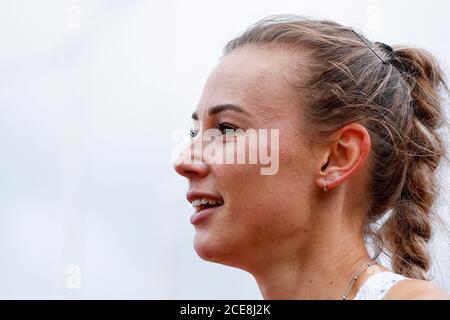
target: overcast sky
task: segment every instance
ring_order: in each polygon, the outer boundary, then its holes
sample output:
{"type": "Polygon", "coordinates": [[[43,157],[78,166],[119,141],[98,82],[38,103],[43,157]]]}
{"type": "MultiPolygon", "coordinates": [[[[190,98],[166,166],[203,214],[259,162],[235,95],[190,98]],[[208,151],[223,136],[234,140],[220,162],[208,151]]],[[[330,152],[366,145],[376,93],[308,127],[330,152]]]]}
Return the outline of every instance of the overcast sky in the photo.
{"type": "MultiPolygon", "coordinates": [[[[229,1],[61,0],[1,0],[0,8],[0,298],[125,298],[260,299],[261,295],[252,276],[240,270],[205,262],[196,256],[192,245],[194,230],[188,219],[193,209],[185,201],[187,183],[172,170],[171,153],[175,143],[171,139],[173,131],[188,128],[206,78],[217,62],[225,43],[249,25],[267,15],[289,13],[332,19],[356,27],[374,40],[392,44],[410,44],[426,48],[439,58],[448,72],[450,64],[448,33],[450,29],[450,1],[327,1],[323,0],[229,1]]],[[[434,244],[436,281],[450,291],[450,245],[440,236],[434,244]]],[[[449,217],[448,201],[441,196],[439,210],[444,216],[449,217]]],[[[444,169],[442,176],[443,183],[449,176],[444,169]]]]}

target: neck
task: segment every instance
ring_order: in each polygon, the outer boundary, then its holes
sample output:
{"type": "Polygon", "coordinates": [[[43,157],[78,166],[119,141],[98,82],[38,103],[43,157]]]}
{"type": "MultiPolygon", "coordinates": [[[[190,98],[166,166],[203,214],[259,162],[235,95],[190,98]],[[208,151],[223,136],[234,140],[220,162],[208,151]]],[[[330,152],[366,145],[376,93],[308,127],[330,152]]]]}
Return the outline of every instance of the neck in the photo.
{"type": "MultiPolygon", "coordinates": [[[[355,272],[363,264],[371,260],[364,243],[363,236],[354,232],[356,226],[349,224],[348,229],[336,221],[328,221],[329,228],[316,223],[316,231],[308,229],[308,239],[299,240],[298,245],[293,247],[291,240],[284,246],[279,244],[271,250],[269,255],[266,250],[262,263],[258,263],[259,267],[250,271],[255,278],[264,299],[341,299],[355,272]]],[[[362,273],[347,295],[347,299],[352,299],[361,285],[368,275],[362,273]]]]}
{"type": "MultiPolygon", "coordinates": [[[[297,261],[285,261],[276,265],[272,265],[263,272],[254,275],[262,295],[266,299],[341,299],[343,294],[351,280],[354,272],[362,264],[371,260],[366,252],[361,251],[358,253],[354,252],[346,254],[339,259],[331,259],[327,262],[317,263],[310,261],[304,264],[297,261]]],[[[357,292],[357,288],[356,283],[347,295],[347,299],[351,299],[357,292]]]]}

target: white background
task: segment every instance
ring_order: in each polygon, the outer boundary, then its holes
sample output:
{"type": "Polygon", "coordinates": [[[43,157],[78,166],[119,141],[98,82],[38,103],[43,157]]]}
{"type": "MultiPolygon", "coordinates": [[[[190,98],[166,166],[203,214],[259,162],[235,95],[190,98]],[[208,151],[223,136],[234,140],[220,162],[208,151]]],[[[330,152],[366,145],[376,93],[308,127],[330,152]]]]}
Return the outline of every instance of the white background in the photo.
{"type": "MultiPolygon", "coordinates": [[[[192,246],[194,231],[188,220],[192,210],[184,199],[188,183],[172,171],[171,154],[175,142],[171,140],[172,133],[179,128],[187,130],[206,78],[216,63],[226,42],[252,23],[269,14],[290,13],[333,19],[361,30],[372,39],[390,44],[410,44],[426,48],[439,58],[448,73],[450,63],[448,33],[450,29],[450,1],[300,1],[235,1],[55,0],[1,0],[0,5],[0,298],[76,298],[124,298],[261,299],[254,278],[243,271],[203,261],[196,256],[192,246]],[[80,272],[67,273],[70,265],[78,266],[80,272]]],[[[450,290],[450,253],[448,241],[441,236],[433,244],[436,282],[450,290]]],[[[439,211],[445,217],[449,216],[448,202],[441,196],[439,211]]],[[[441,176],[444,184],[449,175],[444,170],[441,176]]]]}

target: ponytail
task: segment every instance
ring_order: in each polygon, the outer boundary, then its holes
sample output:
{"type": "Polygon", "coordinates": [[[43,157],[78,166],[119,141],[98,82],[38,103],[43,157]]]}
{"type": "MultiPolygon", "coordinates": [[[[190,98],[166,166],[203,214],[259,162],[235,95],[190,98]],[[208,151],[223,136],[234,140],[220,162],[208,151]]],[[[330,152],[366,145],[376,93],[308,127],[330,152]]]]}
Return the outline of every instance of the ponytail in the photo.
{"type": "Polygon", "coordinates": [[[444,147],[443,142],[437,131],[443,125],[445,117],[443,113],[441,90],[446,88],[442,73],[436,60],[427,52],[420,49],[400,48],[395,51],[395,59],[391,62],[400,72],[410,88],[410,95],[409,104],[411,115],[410,121],[404,133],[405,137],[405,151],[403,157],[403,166],[400,192],[396,197],[391,215],[382,226],[380,233],[391,254],[391,261],[394,271],[409,277],[420,279],[427,279],[427,273],[430,267],[430,257],[427,246],[432,238],[432,207],[438,192],[435,172],[444,154],[444,147]]]}

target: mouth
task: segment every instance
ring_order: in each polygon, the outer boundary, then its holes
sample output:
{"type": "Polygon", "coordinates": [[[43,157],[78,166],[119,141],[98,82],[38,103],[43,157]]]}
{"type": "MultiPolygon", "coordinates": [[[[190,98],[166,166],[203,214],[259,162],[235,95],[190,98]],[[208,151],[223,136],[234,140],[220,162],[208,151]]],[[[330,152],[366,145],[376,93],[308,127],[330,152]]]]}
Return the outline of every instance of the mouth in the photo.
{"type": "Polygon", "coordinates": [[[192,206],[194,207],[195,211],[195,213],[197,213],[210,208],[214,208],[219,207],[223,205],[223,201],[222,200],[214,201],[216,200],[211,200],[204,198],[200,199],[197,199],[192,202],[192,206]]]}
{"type": "Polygon", "coordinates": [[[192,224],[196,225],[203,221],[210,215],[211,215],[224,205],[224,201],[222,197],[215,195],[203,193],[194,192],[190,192],[186,195],[188,200],[192,205],[195,211],[192,215],[190,220],[192,224]]]}

